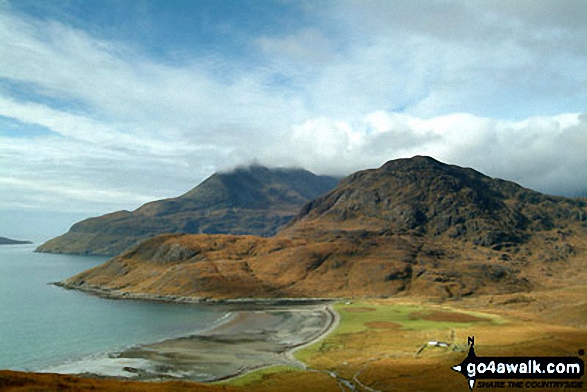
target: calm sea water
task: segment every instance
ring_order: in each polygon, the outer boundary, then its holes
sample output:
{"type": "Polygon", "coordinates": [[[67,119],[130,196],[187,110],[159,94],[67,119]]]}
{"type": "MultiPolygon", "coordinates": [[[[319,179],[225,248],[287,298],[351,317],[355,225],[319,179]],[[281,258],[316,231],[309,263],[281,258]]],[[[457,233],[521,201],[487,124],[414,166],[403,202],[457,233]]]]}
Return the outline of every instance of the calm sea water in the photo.
{"type": "Polygon", "coordinates": [[[0,369],[25,370],[39,370],[49,366],[81,359],[90,355],[120,350],[133,345],[158,341],[166,338],[180,336],[210,328],[226,314],[226,310],[206,306],[154,303],[141,301],[111,300],[67,290],[48,284],[66,278],[103,262],[106,258],[33,253],[35,245],[0,246],[0,369]]]}

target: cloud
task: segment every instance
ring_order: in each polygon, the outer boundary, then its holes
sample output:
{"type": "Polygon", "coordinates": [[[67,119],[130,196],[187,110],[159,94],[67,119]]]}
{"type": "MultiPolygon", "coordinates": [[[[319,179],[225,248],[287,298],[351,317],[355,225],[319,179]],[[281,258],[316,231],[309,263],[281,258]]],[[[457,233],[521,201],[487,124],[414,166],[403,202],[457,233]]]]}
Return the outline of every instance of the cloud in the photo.
{"type": "MultiPolygon", "coordinates": [[[[56,202],[60,204],[60,200],[65,199],[73,200],[82,202],[81,205],[88,202],[110,204],[113,200],[122,199],[127,203],[145,203],[146,201],[153,200],[153,195],[139,195],[132,193],[122,191],[106,190],[81,186],[70,181],[65,181],[60,184],[56,184],[51,181],[44,181],[38,179],[34,181],[17,179],[9,177],[0,177],[0,185],[20,190],[29,195],[19,205],[26,205],[26,201],[36,202],[40,201],[45,202],[56,202]]],[[[1,207],[15,205],[19,203],[9,202],[1,207]]],[[[63,209],[64,205],[56,205],[55,208],[63,209]]]]}
{"type": "Polygon", "coordinates": [[[213,60],[205,58],[174,65],[146,58],[132,45],[98,39],[81,30],[54,21],[40,20],[0,9],[0,117],[23,136],[0,137],[0,160],[11,163],[2,170],[12,181],[5,179],[0,198],[4,204],[14,205],[18,198],[31,200],[27,205],[48,208],[95,209],[102,212],[114,208],[128,208],[149,200],[145,195],[163,197],[176,195],[189,189],[219,168],[236,164],[255,155],[254,145],[272,138],[271,126],[283,129],[296,106],[280,93],[271,92],[255,72],[239,75],[235,78],[215,77],[213,60]],[[41,187],[24,189],[23,183],[63,183],[67,185],[49,186],[41,193],[41,187]],[[45,130],[42,136],[32,137],[27,135],[32,128],[45,130]],[[33,201],[29,192],[42,194],[33,201]],[[100,194],[114,196],[109,202],[100,194]],[[71,192],[62,191],[68,186],[72,187],[71,192]]]}
{"type": "Polygon", "coordinates": [[[332,51],[331,43],[326,36],[316,29],[307,28],[295,33],[295,35],[290,35],[283,37],[277,37],[263,36],[256,39],[256,43],[263,51],[267,55],[272,58],[283,58],[290,62],[301,63],[305,66],[312,65],[314,66],[323,64],[331,60],[334,55],[332,51]]]}
{"type": "Polygon", "coordinates": [[[287,162],[304,166],[317,173],[348,174],[357,170],[376,167],[391,159],[421,155],[429,155],[448,163],[474,168],[491,176],[512,180],[531,188],[554,194],[580,195],[587,190],[587,174],[583,169],[587,163],[587,116],[578,114],[567,114],[545,117],[534,117],[519,121],[498,120],[461,113],[424,119],[405,114],[389,113],[379,111],[368,115],[355,125],[325,118],[309,121],[295,128],[288,139],[268,151],[262,162],[271,165],[287,162]]]}
{"type": "Polygon", "coordinates": [[[330,109],[340,108],[339,113],[320,113],[340,118],[346,111],[358,116],[379,109],[405,111],[415,115],[428,117],[457,112],[469,112],[477,115],[501,118],[520,119],[540,114],[582,111],[587,97],[587,29],[584,23],[575,23],[582,17],[587,17],[587,2],[573,1],[562,4],[540,1],[507,2],[483,1],[474,2],[460,1],[437,2],[423,1],[372,1],[365,3],[338,0],[330,7],[318,7],[319,14],[331,26],[336,23],[338,36],[349,37],[343,59],[335,57],[325,67],[312,90],[318,95],[317,102],[331,102],[330,109]],[[576,21],[566,25],[565,19],[576,21]]]}
{"type": "MultiPolygon", "coordinates": [[[[390,159],[426,153],[449,163],[467,166],[547,192],[572,194],[587,190],[587,179],[584,173],[587,128],[584,113],[587,95],[587,52],[586,3],[573,1],[554,5],[548,0],[512,2],[482,1],[473,3],[465,1],[436,2],[396,1],[298,3],[300,19],[279,18],[284,25],[237,37],[241,48],[220,45],[215,52],[196,50],[157,57],[139,41],[116,40],[116,34],[98,36],[80,22],[75,27],[49,18],[36,18],[0,3],[0,126],[10,127],[10,132],[0,132],[0,156],[3,172],[0,205],[36,208],[67,208],[105,212],[120,208],[134,208],[150,198],[172,197],[186,191],[215,171],[258,160],[272,166],[300,166],[322,173],[344,175],[353,171],[378,166],[390,159]]],[[[225,36],[242,34],[243,30],[218,19],[225,36]]]]}
{"type": "Polygon", "coordinates": [[[115,120],[120,123],[134,126],[138,125],[149,132],[158,133],[189,128],[200,130],[228,123],[244,126],[257,124],[260,115],[266,118],[287,118],[292,114],[291,107],[279,93],[266,88],[262,80],[264,76],[254,72],[242,74],[227,66],[227,62],[209,57],[196,57],[184,63],[173,65],[145,57],[138,48],[130,44],[94,38],[84,31],[53,21],[38,20],[0,10],[0,53],[4,53],[0,67],[0,77],[23,84],[36,92],[38,100],[44,103],[57,100],[58,104],[70,101],[78,102],[90,116],[108,121],[115,120]],[[220,66],[224,75],[217,75],[214,69],[220,66]]]}

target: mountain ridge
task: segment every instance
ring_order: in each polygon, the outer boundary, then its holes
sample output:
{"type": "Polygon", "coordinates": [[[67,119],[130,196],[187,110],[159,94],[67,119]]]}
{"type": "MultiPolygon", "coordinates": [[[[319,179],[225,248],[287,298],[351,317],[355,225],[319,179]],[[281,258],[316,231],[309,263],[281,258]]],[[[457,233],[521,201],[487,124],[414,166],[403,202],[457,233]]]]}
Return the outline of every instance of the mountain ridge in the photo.
{"type": "Polygon", "coordinates": [[[271,236],[292,217],[305,202],[334,187],[339,179],[328,176],[319,176],[302,169],[270,169],[258,166],[241,167],[229,172],[215,173],[191,190],[177,197],[150,202],[145,204],[134,211],[119,211],[84,220],[73,225],[67,233],[48,241],[37,248],[38,252],[84,254],[115,255],[150,237],[165,233],[212,233],[253,234],[265,236],[271,236]]]}
{"type": "Polygon", "coordinates": [[[307,203],[293,220],[272,238],[232,235],[170,235],[155,237],[102,265],[62,282],[65,287],[91,291],[104,291],[114,296],[153,295],[172,295],[203,299],[264,297],[382,297],[409,295],[455,298],[479,294],[498,294],[529,291],[581,282],[584,277],[587,247],[587,204],[586,200],[547,196],[504,180],[490,178],[474,170],[445,164],[427,157],[390,161],[379,168],[361,171],[346,177],[331,191],[307,203]]]}

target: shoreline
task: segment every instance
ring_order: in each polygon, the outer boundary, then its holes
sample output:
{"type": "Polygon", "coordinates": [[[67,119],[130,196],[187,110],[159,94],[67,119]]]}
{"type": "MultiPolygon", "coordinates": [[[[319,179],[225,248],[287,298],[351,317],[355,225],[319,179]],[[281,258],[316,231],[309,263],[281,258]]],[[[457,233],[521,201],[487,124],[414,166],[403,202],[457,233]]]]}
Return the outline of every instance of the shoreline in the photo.
{"type": "MultiPolygon", "coordinates": [[[[144,381],[182,380],[208,383],[228,380],[262,368],[282,365],[305,369],[306,365],[294,357],[295,352],[324,338],[337,327],[340,317],[332,307],[332,299],[257,299],[249,299],[179,302],[227,306],[227,313],[221,323],[191,335],[130,347],[119,352],[110,353],[44,369],[42,372],[79,375],[84,377],[144,381]]],[[[160,300],[160,296],[144,296],[123,299],[160,300]]],[[[175,296],[165,296],[165,302],[178,302],[175,296]]]]}
{"type": "Polygon", "coordinates": [[[341,321],[341,317],[339,313],[334,310],[334,309],[331,303],[324,308],[326,312],[328,312],[331,318],[329,324],[325,329],[322,334],[311,340],[292,347],[285,353],[292,358],[303,364],[305,369],[307,367],[304,363],[296,359],[295,358],[295,352],[299,351],[324,339],[338,327],[341,321]]]}
{"type": "Polygon", "coordinates": [[[324,303],[330,303],[343,300],[343,298],[293,297],[260,297],[238,298],[223,298],[201,297],[174,295],[140,293],[136,293],[92,286],[83,286],[73,285],[63,281],[47,283],[68,290],[73,290],[107,299],[118,300],[133,300],[161,302],[183,304],[194,304],[203,305],[207,304],[216,305],[226,305],[261,306],[265,307],[278,306],[309,306],[324,303]]]}

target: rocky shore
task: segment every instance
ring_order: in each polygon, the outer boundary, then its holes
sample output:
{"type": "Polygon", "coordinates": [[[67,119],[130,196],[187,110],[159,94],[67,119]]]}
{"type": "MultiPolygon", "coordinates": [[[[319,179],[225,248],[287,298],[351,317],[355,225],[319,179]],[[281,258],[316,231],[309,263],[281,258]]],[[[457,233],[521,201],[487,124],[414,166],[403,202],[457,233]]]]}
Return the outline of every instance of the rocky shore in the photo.
{"type": "Polygon", "coordinates": [[[334,298],[317,298],[291,297],[269,298],[258,297],[232,298],[219,298],[188,296],[141,293],[137,293],[97,286],[87,285],[82,286],[70,283],[67,281],[53,282],[51,284],[69,290],[75,290],[108,299],[123,299],[178,303],[191,304],[204,304],[208,303],[212,304],[241,305],[245,306],[249,308],[256,306],[264,307],[283,306],[300,306],[322,304],[327,304],[340,299],[334,298]]]}

